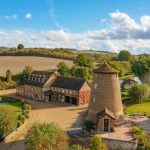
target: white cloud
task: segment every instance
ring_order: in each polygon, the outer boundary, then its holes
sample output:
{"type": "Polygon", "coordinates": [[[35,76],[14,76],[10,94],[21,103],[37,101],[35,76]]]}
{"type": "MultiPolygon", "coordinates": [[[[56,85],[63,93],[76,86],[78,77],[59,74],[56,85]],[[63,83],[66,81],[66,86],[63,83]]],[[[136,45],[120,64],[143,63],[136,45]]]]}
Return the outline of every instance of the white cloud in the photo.
{"type": "Polygon", "coordinates": [[[14,31],[0,31],[0,46],[15,46],[19,43],[23,43],[27,47],[46,47],[53,48],[58,47],[82,49],[91,49],[108,51],[115,52],[119,52],[120,50],[127,49],[134,54],[145,53],[150,53],[150,16],[141,16],[139,22],[135,21],[135,20],[125,13],[122,13],[118,11],[109,14],[110,18],[109,23],[110,21],[110,27],[99,30],[83,32],[81,33],[75,33],[62,29],[56,30],[34,31],[31,30],[27,31],[16,30],[14,31]]]}
{"type": "Polygon", "coordinates": [[[15,14],[11,15],[5,15],[4,18],[7,19],[17,19],[18,16],[15,14]]]}
{"type": "Polygon", "coordinates": [[[30,20],[31,18],[32,20],[32,14],[31,13],[27,13],[25,16],[25,18],[30,20]]]}

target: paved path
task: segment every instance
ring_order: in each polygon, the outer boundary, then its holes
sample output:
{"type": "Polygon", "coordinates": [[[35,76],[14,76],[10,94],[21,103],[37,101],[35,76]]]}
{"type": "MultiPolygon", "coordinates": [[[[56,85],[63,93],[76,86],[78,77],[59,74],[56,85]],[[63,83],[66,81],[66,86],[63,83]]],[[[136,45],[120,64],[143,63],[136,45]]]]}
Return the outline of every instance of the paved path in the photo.
{"type": "Polygon", "coordinates": [[[37,102],[30,100],[25,99],[14,95],[15,90],[7,90],[3,91],[0,91],[0,95],[6,95],[17,98],[26,100],[31,104],[32,108],[30,117],[22,127],[20,128],[15,132],[14,132],[7,137],[4,142],[0,144],[0,150],[24,150],[24,138],[28,129],[30,128],[33,123],[38,122],[54,122],[58,124],[65,130],[67,130],[76,129],[81,127],[82,121],[86,113],[87,109],[87,106],[88,105],[79,107],[70,105],[68,104],[53,102],[49,103],[37,102]]]}

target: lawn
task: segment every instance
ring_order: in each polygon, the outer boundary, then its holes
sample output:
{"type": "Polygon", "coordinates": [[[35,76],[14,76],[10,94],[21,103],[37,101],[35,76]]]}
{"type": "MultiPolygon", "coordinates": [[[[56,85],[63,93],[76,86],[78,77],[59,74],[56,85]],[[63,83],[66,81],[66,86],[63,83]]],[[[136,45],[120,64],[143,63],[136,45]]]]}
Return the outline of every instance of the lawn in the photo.
{"type": "Polygon", "coordinates": [[[0,104],[0,108],[5,107],[6,107],[15,112],[16,112],[17,116],[21,115],[22,113],[22,102],[20,101],[11,101],[13,102],[9,101],[12,99],[4,97],[0,97],[0,98],[2,102],[6,102],[6,104],[0,104]]]}
{"type": "Polygon", "coordinates": [[[146,113],[149,117],[150,115],[150,98],[147,98],[147,100],[146,98],[142,104],[131,104],[127,106],[127,111],[126,109],[127,114],[139,113],[143,114],[146,113]]]}

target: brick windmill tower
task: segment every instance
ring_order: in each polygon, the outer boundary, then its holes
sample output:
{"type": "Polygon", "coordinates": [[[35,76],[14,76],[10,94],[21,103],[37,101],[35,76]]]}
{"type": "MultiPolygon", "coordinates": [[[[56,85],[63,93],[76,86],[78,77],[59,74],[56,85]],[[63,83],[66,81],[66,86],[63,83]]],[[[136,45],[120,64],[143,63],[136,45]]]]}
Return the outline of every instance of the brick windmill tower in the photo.
{"type": "Polygon", "coordinates": [[[94,69],[93,76],[92,89],[91,93],[91,97],[88,110],[87,118],[95,123],[97,127],[97,130],[108,132],[112,130],[114,127],[122,123],[124,119],[123,110],[122,99],[121,101],[120,85],[118,76],[118,72],[110,67],[109,65],[105,63],[99,68],[95,70],[94,69]]]}

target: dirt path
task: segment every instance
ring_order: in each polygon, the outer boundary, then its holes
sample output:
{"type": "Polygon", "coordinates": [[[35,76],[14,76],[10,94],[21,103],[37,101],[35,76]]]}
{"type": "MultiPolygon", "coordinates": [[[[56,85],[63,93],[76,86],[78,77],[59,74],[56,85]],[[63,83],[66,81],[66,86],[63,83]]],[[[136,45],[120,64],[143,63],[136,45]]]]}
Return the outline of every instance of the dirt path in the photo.
{"type": "Polygon", "coordinates": [[[30,100],[25,99],[17,96],[13,94],[16,91],[14,90],[7,90],[3,91],[0,91],[0,95],[8,95],[12,97],[16,97],[17,98],[26,100],[31,104],[32,108],[31,112],[30,117],[22,127],[20,128],[15,132],[14,132],[7,137],[4,142],[0,144],[0,150],[24,150],[24,138],[28,129],[30,128],[33,123],[40,122],[54,122],[60,125],[64,130],[68,130],[80,128],[82,123],[83,118],[85,115],[87,110],[87,106],[84,106],[78,107],[67,104],[54,102],[49,103],[37,102],[30,100]]]}

